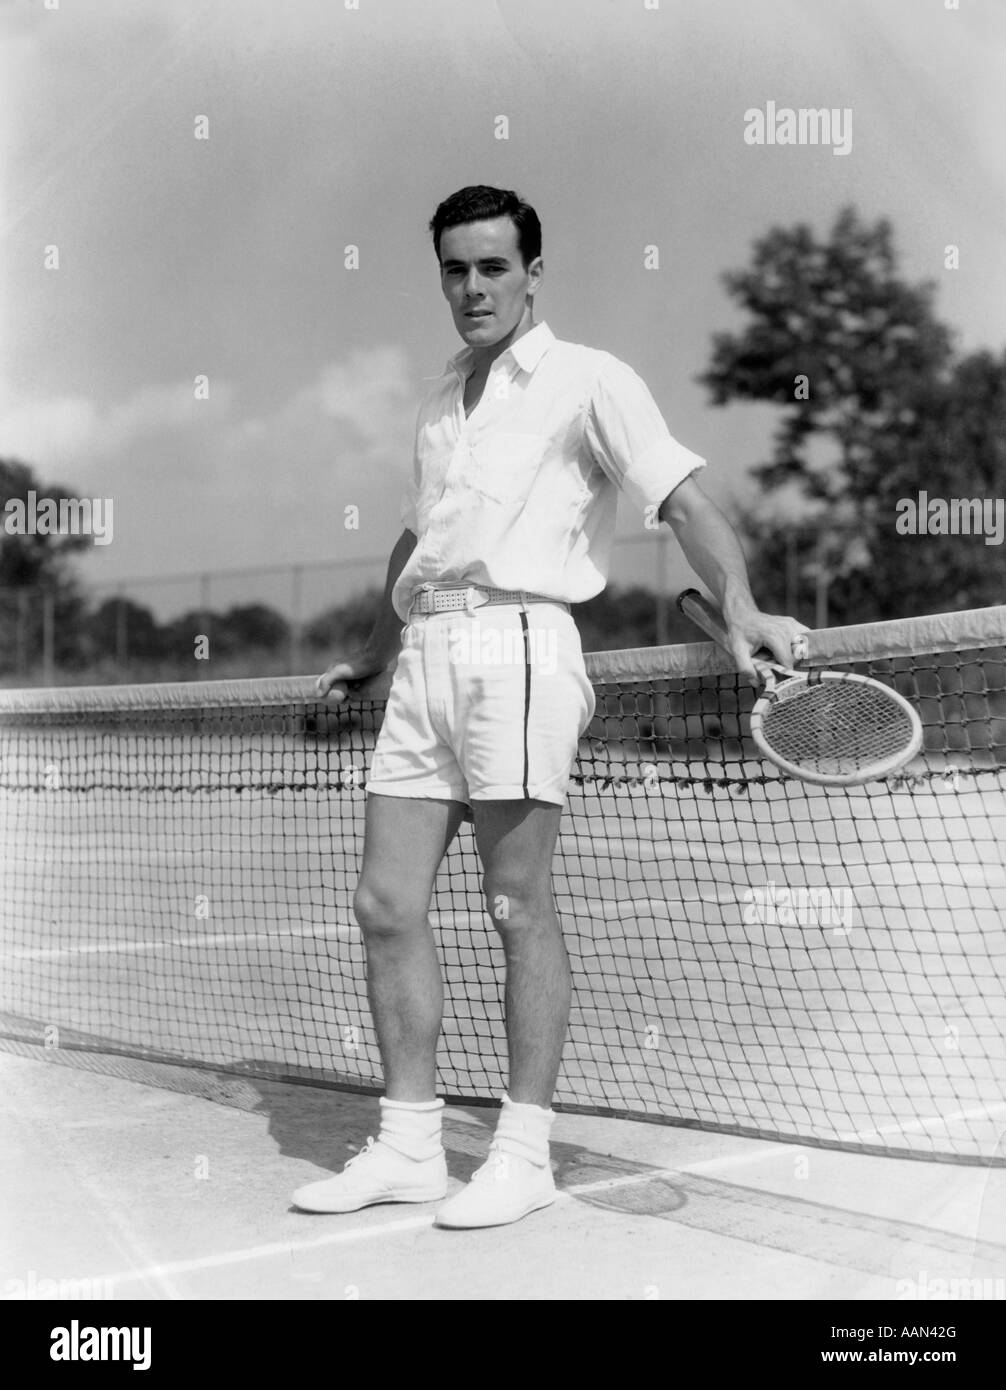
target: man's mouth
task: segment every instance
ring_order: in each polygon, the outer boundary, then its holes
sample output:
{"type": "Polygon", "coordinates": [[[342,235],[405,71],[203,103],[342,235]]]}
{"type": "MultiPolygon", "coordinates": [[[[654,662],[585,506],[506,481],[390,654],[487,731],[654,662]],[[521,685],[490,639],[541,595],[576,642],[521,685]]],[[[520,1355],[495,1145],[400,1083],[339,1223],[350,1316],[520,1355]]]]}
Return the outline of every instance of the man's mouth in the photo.
{"type": "Polygon", "coordinates": [[[491,316],[491,311],[483,310],[473,310],[469,311],[465,311],[465,317],[474,318],[478,318],[491,316]]]}

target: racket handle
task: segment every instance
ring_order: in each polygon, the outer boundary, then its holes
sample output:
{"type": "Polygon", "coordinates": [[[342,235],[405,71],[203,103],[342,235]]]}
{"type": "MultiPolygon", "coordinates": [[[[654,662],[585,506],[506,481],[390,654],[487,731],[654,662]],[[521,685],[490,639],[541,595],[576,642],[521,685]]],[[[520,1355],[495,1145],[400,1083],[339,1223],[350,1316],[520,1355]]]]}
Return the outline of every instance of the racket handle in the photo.
{"type": "MultiPolygon", "coordinates": [[[[720,611],[695,589],[682,591],[677,601],[680,611],[705,630],[729,657],[733,655],[727,630],[720,611]]],[[[788,669],[776,666],[774,655],[763,647],[759,652],[752,655],[752,662],[759,677],[770,689],[774,683],[774,672],[788,669]]]]}
{"type": "Polygon", "coordinates": [[[730,650],[729,637],[720,612],[697,590],[693,588],[679,594],[677,601],[678,609],[698,625],[729,654],[730,650]]]}
{"type": "MultiPolygon", "coordinates": [[[[678,609],[708,633],[726,652],[730,654],[729,639],[721,612],[697,590],[693,588],[680,593],[677,600],[678,609]]],[[[791,643],[792,659],[794,663],[808,660],[809,652],[806,634],[800,634],[791,643]]],[[[767,664],[778,670],[790,670],[789,666],[779,667],[771,650],[763,648],[753,656],[756,669],[767,664]]]]}

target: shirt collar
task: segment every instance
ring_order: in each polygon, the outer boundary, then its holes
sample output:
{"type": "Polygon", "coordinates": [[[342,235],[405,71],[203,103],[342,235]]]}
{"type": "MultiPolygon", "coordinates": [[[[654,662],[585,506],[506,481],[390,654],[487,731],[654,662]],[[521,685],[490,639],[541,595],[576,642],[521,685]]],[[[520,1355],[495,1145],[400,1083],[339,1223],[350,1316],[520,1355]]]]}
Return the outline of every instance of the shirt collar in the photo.
{"type": "MultiPolygon", "coordinates": [[[[538,323],[514,342],[496,361],[502,362],[511,357],[519,369],[528,373],[532,372],[556,338],[545,321],[538,323]]],[[[471,348],[467,346],[448,360],[447,369],[453,370],[463,377],[467,376],[473,354],[471,348]]]]}

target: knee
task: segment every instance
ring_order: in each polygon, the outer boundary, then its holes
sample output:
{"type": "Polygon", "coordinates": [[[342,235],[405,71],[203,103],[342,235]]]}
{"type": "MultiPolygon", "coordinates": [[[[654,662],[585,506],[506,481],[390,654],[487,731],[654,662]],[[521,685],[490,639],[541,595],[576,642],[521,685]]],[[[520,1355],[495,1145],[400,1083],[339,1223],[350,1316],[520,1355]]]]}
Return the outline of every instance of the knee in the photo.
{"type": "Polygon", "coordinates": [[[486,878],[483,887],[486,910],[495,929],[504,935],[510,929],[542,925],[552,912],[551,898],[547,895],[544,901],[540,901],[540,895],[531,892],[528,885],[519,885],[486,878]]]}
{"type": "Polygon", "coordinates": [[[364,934],[372,937],[389,936],[409,929],[425,917],[425,909],[417,910],[414,904],[405,900],[399,893],[385,890],[381,886],[361,880],[354,895],[353,908],[357,922],[364,934]]]}

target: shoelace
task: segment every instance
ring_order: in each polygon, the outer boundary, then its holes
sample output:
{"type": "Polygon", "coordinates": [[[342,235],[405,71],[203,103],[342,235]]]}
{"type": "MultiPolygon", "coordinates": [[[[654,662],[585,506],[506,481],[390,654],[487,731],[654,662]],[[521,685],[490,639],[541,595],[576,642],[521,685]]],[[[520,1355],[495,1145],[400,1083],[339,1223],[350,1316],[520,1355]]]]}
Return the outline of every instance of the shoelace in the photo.
{"type": "Polygon", "coordinates": [[[375,1141],[373,1137],[368,1137],[365,1144],[358,1153],[348,1160],[344,1166],[344,1171],[348,1170],[351,1166],[362,1158],[371,1154],[375,1146],[375,1141]]]}
{"type": "Polygon", "coordinates": [[[494,1143],[490,1147],[487,1159],[472,1175],[472,1181],[486,1182],[503,1181],[508,1177],[510,1160],[510,1155],[494,1143]]]}

